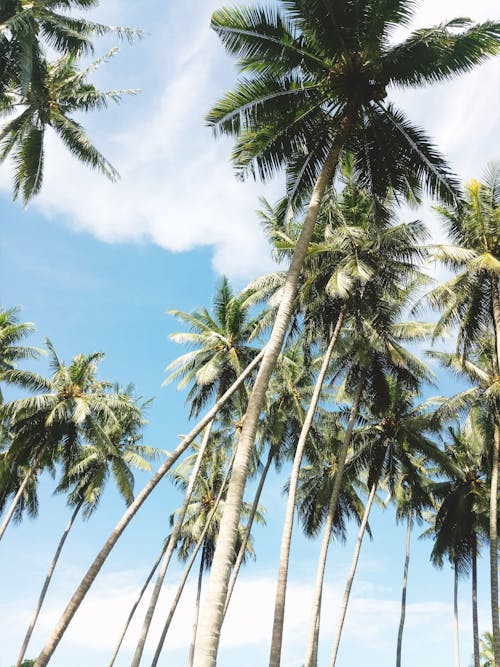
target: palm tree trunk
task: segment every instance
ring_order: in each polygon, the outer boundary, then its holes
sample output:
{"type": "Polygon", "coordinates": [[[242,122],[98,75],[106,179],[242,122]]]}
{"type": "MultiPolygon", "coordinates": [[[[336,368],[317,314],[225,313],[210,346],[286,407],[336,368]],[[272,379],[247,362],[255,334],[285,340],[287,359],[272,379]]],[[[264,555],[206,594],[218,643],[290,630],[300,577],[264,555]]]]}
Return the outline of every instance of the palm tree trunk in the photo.
{"type": "Polygon", "coordinates": [[[330,663],[330,667],[335,667],[340,641],[351,591],[353,581],[356,571],[358,562],[363,539],[372,505],[375,496],[377,485],[373,484],[371,488],[360,527],[359,531],[353,559],[347,582],[339,618],[336,637],[330,663]]]}
{"type": "Polygon", "coordinates": [[[413,515],[412,509],[408,510],[406,544],[406,550],[402,588],[401,607],[401,611],[397,643],[396,667],[401,667],[402,649],[402,642],[406,611],[407,585],[410,556],[411,538],[413,515]]]}
{"type": "Polygon", "coordinates": [[[474,667],[480,667],[480,653],[479,630],[478,618],[477,595],[477,537],[475,533],[473,534],[472,557],[472,617],[473,637],[474,659],[474,667]]]}
{"type": "Polygon", "coordinates": [[[492,629],[495,660],[495,665],[500,665],[500,635],[499,612],[498,571],[498,553],[497,512],[498,476],[500,441],[500,428],[497,416],[494,428],[494,438],[491,477],[490,500],[489,534],[490,540],[490,573],[491,595],[492,629]]]}
{"type": "Polygon", "coordinates": [[[21,499],[25,489],[33,473],[33,469],[30,469],[27,473],[22,482],[11,504],[2,524],[0,528],[0,540],[1,540],[14,514],[16,508],[21,499]]]}
{"type": "Polygon", "coordinates": [[[185,516],[201,467],[210,438],[213,425],[213,420],[206,427],[202,442],[193,467],[183,501],[176,522],[169,538],[167,547],[151,597],[144,621],[141,633],[131,665],[131,667],[138,667],[141,661],[147,637],[156,607],[161,591],[168,566],[180,535],[185,516]]]}
{"type": "MultiPolygon", "coordinates": [[[[498,475],[500,440],[500,433],[499,416],[495,413],[495,421],[490,493],[490,567],[491,601],[493,644],[494,648],[495,664],[500,666],[500,633],[499,610],[498,574],[497,496],[498,492],[498,475]]],[[[500,297],[497,277],[495,273],[491,278],[492,292],[492,305],[496,346],[496,360],[497,372],[500,373],[500,297]]]]}
{"type": "Polygon", "coordinates": [[[204,555],[205,551],[203,548],[201,556],[198,580],[194,619],[193,628],[192,638],[190,648],[188,663],[188,667],[192,667],[194,659],[194,653],[197,631],[198,627],[200,604],[202,584],[204,563],[204,555]]]}
{"type": "Polygon", "coordinates": [[[80,510],[83,504],[83,499],[78,502],[62,535],[47,574],[30,624],[26,633],[15,667],[20,667],[30,640],[50,583],[64,544],[80,510]]]}
{"type": "Polygon", "coordinates": [[[248,518],[245,532],[231,576],[228,587],[228,592],[224,612],[224,618],[225,618],[240,568],[245,556],[246,547],[251,531],[253,523],[258,507],[261,495],[269,469],[274,458],[274,451],[270,448],[267,460],[256,492],[250,514],[248,518]]]}
{"type": "Polygon", "coordinates": [[[203,545],[211,523],[221,501],[235,459],[237,448],[235,448],[221,484],[221,486],[213,507],[193,552],[190,557],[182,578],[179,584],[176,594],[160,637],[152,663],[150,667],[156,667],[159,660],[165,639],[172,620],[176,610],[186,582],[193,564],[200,549],[203,545]]]}
{"type": "Polygon", "coordinates": [[[113,667],[114,664],[124,638],[137,608],[141,601],[144,594],[158,567],[159,566],[168,545],[168,542],[163,545],[160,553],[146,579],[144,584],[139,593],[132,607],[119,639],[116,645],[108,667],[113,667]]]}
{"type": "Polygon", "coordinates": [[[339,499],[348,450],[351,442],[354,426],[358,411],[365,380],[365,370],[363,370],[357,384],[343,443],[339,458],[330,500],[318,565],[308,641],[306,653],[305,667],[316,667],[317,659],[317,648],[319,636],[321,602],[325,568],[333,524],[339,499]]]}
{"type": "Polygon", "coordinates": [[[142,505],[160,481],[199,434],[215,416],[220,409],[230,398],[260,362],[265,353],[265,346],[233,384],[198,423],[169,456],[149,482],[145,485],[134,501],[128,508],[97,555],[72,597],[61,617],[53,633],[40,654],[36,662],[36,667],[45,667],[53,654],[73,617],[98,574],[105,561],[121,535],[142,505]]]}
{"type": "Polygon", "coordinates": [[[339,124],[339,131],[315,185],[300,236],[297,242],[284,285],[279,308],[264,358],[251,393],[239,442],[238,453],[230,482],[207,592],[206,600],[202,613],[194,667],[215,667],[233,557],[249,465],[255,440],[257,427],[269,381],[276,365],[289,324],[298,282],[325,192],[335,172],[341,152],[350,131],[354,110],[349,109],[339,124]]]}
{"type": "Polygon", "coordinates": [[[455,667],[460,667],[460,658],[459,635],[458,605],[458,570],[456,562],[454,565],[454,628],[455,662],[455,667]]]}
{"type": "Polygon", "coordinates": [[[295,509],[296,493],[303,454],[305,446],[312,424],[330,362],[332,354],[340,333],[347,308],[347,303],[341,310],[332,336],[324,356],[321,368],[317,378],[314,390],[302,428],[297,445],[291,475],[281,543],[274,613],[273,631],[269,667],[279,667],[281,659],[281,654],[286,596],[288,568],[294,516],[295,509]]]}

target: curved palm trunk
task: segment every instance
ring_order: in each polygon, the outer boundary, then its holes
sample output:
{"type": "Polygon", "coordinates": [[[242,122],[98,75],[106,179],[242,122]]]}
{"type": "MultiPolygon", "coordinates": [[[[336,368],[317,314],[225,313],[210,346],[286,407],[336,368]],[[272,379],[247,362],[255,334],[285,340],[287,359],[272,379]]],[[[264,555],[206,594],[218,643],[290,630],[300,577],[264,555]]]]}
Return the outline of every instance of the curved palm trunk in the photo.
{"type": "Polygon", "coordinates": [[[30,469],[24,478],[11,504],[2,524],[0,528],[0,540],[1,540],[14,514],[15,510],[21,499],[25,489],[34,471],[30,469]]]}
{"type": "Polygon", "coordinates": [[[169,456],[153,477],[143,488],[134,501],[128,508],[101,549],[76,590],[61,617],[52,635],[40,654],[36,662],[36,667],[45,667],[58,645],[64,633],[111,551],[121,535],[132,519],[157,485],[193,441],[235,392],[260,362],[266,352],[264,347],[233,384],[198,423],[169,456]]]}
{"type": "Polygon", "coordinates": [[[353,110],[349,109],[340,124],[338,135],[327,158],[314,188],[301,234],[297,242],[284,285],[280,304],[265,355],[251,393],[239,442],[238,453],[230,483],[207,592],[206,600],[201,616],[200,631],[196,649],[194,667],[215,667],[227,593],[243,498],[251,455],[255,440],[257,426],[269,381],[277,362],[290,320],[297,285],[317,219],[324,194],[334,174],[342,148],[347,140],[353,117],[353,110]]]}
{"type": "Polygon", "coordinates": [[[156,667],[162,651],[163,646],[167,633],[176,610],[186,582],[197,555],[204,542],[211,523],[219,505],[225,490],[228,479],[235,459],[237,447],[233,453],[225,474],[219,491],[210,514],[208,518],[194,550],[189,560],[180,583],[159,640],[153,660],[150,667],[156,667]]]}
{"type": "Polygon", "coordinates": [[[460,658],[459,635],[458,605],[458,568],[455,562],[454,569],[454,634],[455,656],[455,667],[460,667],[460,658]]]}
{"type": "Polygon", "coordinates": [[[324,357],[311,400],[301,431],[297,445],[291,475],[281,543],[276,595],[275,599],[274,618],[270,660],[269,667],[279,667],[281,659],[281,654],[286,596],[287,580],[290,549],[293,527],[297,486],[304,449],[312,424],[334,348],[340,333],[347,308],[347,303],[342,309],[324,357]]]}
{"type": "Polygon", "coordinates": [[[115,648],[108,667],[113,667],[113,666],[133,617],[137,608],[141,601],[143,596],[159,565],[165,553],[168,543],[168,541],[162,548],[158,557],[148,575],[143,586],[140,591],[132,607],[115,648]]]}
{"type": "Polygon", "coordinates": [[[413,513],[411,508],[408,513],[407,523],[406,546],[406,550],[402,588],[401,607],[401,611],[397,643],[396,667],[401,667],[402,649],[402,642],[406,611],[407,588],[411,541],[411,536],[413,517],[413,513]]]}
{"type": "Polygon", "coordinates": [[[474,659],[474,667],[480,667],[480,653],[479,630],[478,618],[477,597],[477,537],[475,532],[473,536],[472,559],[472,617],[473,637],[474,659]]]}
{"type": "Polygon", "coordinates": [[[352,438],[355,421],[357,416],[365,379],[365,371],[363,371],[357,385],[342,448],[340,453],[327,515],[318,564],[308,641],[306,653],[305,667],[316,667],[319,635],[321,603],[325,568],[332,529],[341,489],[347,454],[352,438]]]}
{"type": "Polygon", "coordinates": [[[43,603],[62,549],[70,531],[83,504],[83,499],[76,506],[62,535],[51,563],[37,603],[32,619],[25,636],[15,667],[20,667],[27,649],[30,640],[43,603]]]}
{"type": "Polygon", "coordinates": [[[140,663],[151,624],[164,581],[165,576],[173,553],[180,535],[185,516],[198,476],[209,441],[213,425],[213,420],[207,426],[190,477],[183,501],[175,525],[169,538],[167,547],[151,597],[150,603],[147,609],[141,633],[131,665],[131,667],[138,667],[140,663]]]}
{"type": "Polygon", "coordinates": [[[371,488],[360,527],[357,540],[352,563],[347,582],[339,618],[336,637],[330,662],[330,667],[335,667],[336,660],[340,643],[344,623],[351,590],[353,581],[356,571],[362,543],[367,525],[369,516],[375,496],[377,484],[373,484],[371,488]]]}
{"type": "Polygon", "coordinates": [[[224,618],[225,618],[237,578],[245,555],[246,547],[251,531],[256,512],[259,504],[262,491],[272,462],[274,458],[274,453],[271,448],[256,492],[243,539],[231,576],[228,587],[228,592],[224,610],[224,618]]]}
{"type": "Polygon", "coordinates": [[[204,557],[205,549],[203,548],[201,556],[199,572],[198,579],[197,592],[194,617],[193,630],[188,661],[188,667],[192,667],[194,659],[194,652],[198,626],[200,605],[201,594],[203,574],[204,562],[204,557]]]}

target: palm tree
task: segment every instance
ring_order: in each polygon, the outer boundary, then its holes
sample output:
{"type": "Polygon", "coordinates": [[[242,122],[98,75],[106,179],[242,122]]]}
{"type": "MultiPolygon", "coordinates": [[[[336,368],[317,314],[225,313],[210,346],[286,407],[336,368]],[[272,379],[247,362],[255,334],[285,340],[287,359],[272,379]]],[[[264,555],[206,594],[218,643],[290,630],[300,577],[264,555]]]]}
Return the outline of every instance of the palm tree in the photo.
{"type": "Polygon", "coordinates": [[[498,462],[500,447],[500,409],[498,391],[498,368],[496,340],[487,332],[483,332],[482,337],[478,339],[467,360],[462,354],[454,354],[439,352],[428,353],[433,357],[439,360],[444,367],[449,369],[458,376],[465,379],[472,384],[470,388],[447,400],[440,409],[445,418],[455,419],[457,413],[477,407],[483,436],[486,442],[490,443],[488,455],[489,463],[490,497],[489,518],[490,564],[491,608],[493,627],[493,635],[495,639],[497,629],[499,634],[499,642],[495,644],[495,650],[500,648],[500,627],[498,621],[498,548],[497,504],[498,482],[498,462]]]}
{"type": "Polygon", "coordinates": [[[297,284],[325,190],[333,178],[340,155],[347,146],[354,153],[357,169],[369,188],[383,196],[390,185],[395,191],[413,196],[422,187],[450,202],[457,196],[457,186],[444,161],[422,132],[411,125],[402,112],[384,103],[388,84],[413,87],[450,78],[471,68],[499,49],[500,26],[492,22],[476,26],[462,19],[427,30],[416,31],[402,44],[393,45],[388,38],[393,27],[409,23],[415,6],[408,0],[401,0],[383,8],[374,0],[330,2],[296,0],[267,8],[224,8],[214,14],[211,22],[229,52],[237,56],[244,75],[235,91],[230,92],[209,112],[208,121],[220,132],[237,136],[233,159],[240,174],[254,173],[266,178],[284,166],[287,170],[290,201],[304,201],[305,194],[312,191],[304,226],[291,262],[270,341],[252,392],[230,488],[202,620],[195,667],[212,667],[215,663],[230,570],[229,566],[245,485],[247,467],[266,390],[287,330],[297,284]]]}
{"type": "MultiPolygon", "coordinates": [[[[389,198],[384,202],[374,198],[356,182],[351,160],[344,162],[343,177],[345,186],[341,194],[326,201],[321,211],[315,237],[310,246],[304,267],[304,274],[298,289],[298,298],[303,304],[306,337],[313,339],[324,338],[326,350],[296,448],[283,531],[275,609],[272,649],[272,661],[276,661],[281,650],[284,617],[287,573],[297,482],[304,449],[328,371],[331,358],[343,327],[368,301],[369,295],[383,290],[387,293],[406,286],[409,280],[416,280],[417,262],[425,252],[421,244],[426,235],[421,223],[393,225],[393,201],[389,198]]],[[[281,232],[277,246],[281,251],[293,249],[293,240],[281,232]]],[[[275,276],[262,282],[277,283],[275,276]]]]}
{"type": "Polygon", "coordinates": [[[489,632],[485,632],[482,637],[480,642],[481,648],[481,659],[485,661],[481,665],[481,667],[495,667],[493,634],[489,632]]]}
{"type": "Polygon", "coordinates": [[[446,472],[448,479],[434,485],[432,490],[437,502],[436,512],[433,523],[434,543],[431,558],[436,565],[442,566],[444,557],[448,556],[454,566],[457,576],[472,571],[472,598],[474,661],[474,667],[480,667],[480,655],[477,604],[477,558],[483,536],[488,536],[487,499],[488,491],[485,476],[486,464],[484,441],[475,419],[475,411],[472,410],[463,429],[450,427],[449,432],[450,440],[445,449],[449,460],[446,472]]]}
{"type": "MultiPolygon", "coordinates": [[[[473,180],[467,187],[465,200],[456,207],[443,207],[439,209],[447,225],[449,234],[455,246],[449,247],[438,247],[436,255],[449,266],[460,272],[453,279],[435,289],[429,296],[431,304],[444,310],[436,328],[436,335],[454,325],[459,325],[457,347],[463,358],[469,356],[473,347],[482,337],[486,328],[493,327],[495,337],[494,366],[496,375],[500,375],[500,296],[498,282],[500,270],[500,240],[498,236],[498,228],[500,212],[500,165],[491,164],[487,169],[483,184],[473,180]]],[[[490,564],[492,624],[496,662],[500,664],[500,624],[499,620],[497,508],[498,474],[500,442],[500,417],[496,416],[494,435],[492,441],[492,467],[490,497],[490,564]]]]}
{"type": "Polygon", "coordinates": [[[117,180],[118,172],[92,144],[84,129],[74,118],[74,114],[106,108],[111,101],[118,102],[122,95],[137,92],[132,90],[100,92],[86,79],[96,67],[115,53],[115,49],[102,58],[82,69],[78,68],[72,55],[62,57],[52,63],[41,61],[40,81],[36,87],[31,86],[24,93],[19,86],[9,92],[11,103],[0,107],[0,113],[9,118],[0,131],[0,164],[10,155],[14,164],[14,199],[21,195],[25,203],[39,192],[43,182],[44,154],[44,140],[47,127],[51,127],[72,154],[85,164],[100,171],[111,180],[117,180]],[[12,118],[12,114],[19,106],[22,110],[12,118]]]}
{"type": "MultiPolygon", "coordinates": [[[[214,395],[219,399],[242,370],[242,362],[248,362],[257,352],[246,344],[258,327],[259,320],[249,321],[245,295],[234,296],[226,278],[223,278],[216,291],[214,302],[214,318],[205,308],[191,315],[177,310],[170,312],[190,324],[192,332],[172,334],[172,338],[177,342],[194,344],[195,349],[172,362],[166,369],[174,371],[167,377],[167,382],[181,377],[180,387],[193,383],[187,399],[191,404],[191,415],[197,415],[206,402],[214,395]]],[[[201,470],[206,449],[209,445],[213,422],[206,427],[202,443],[199,449],[182,505],[179,511],[176,524],[172,531],[154,587],[132,663],[132,667],[138,667],[140,662],[168,566],[180,534],[185,514],[199,474],[201,470]]],[[[230,418],[235,398],[232,403],[225,407],[221,419],[230,418]]]]}
{"type": "Polygon", "coordinates": [[[118,386],[114,386],[115,393],[127,398],[117,411],[117,423],[110,424],[107,434],[114,446],[114,451],[105,451],[98,445],[91,443],[83,445],[74,466],[67,472],[56,489],[56,493],[68,493],[68,503],[73,509],[72,515],[61,537],[44,583],[15,667],[20,667],[26,651],[56,566],[65,542],[78,514],[82,511],[83,517],[87,520],[98,507],[104,487],[109,477],[113,477],[118,490],[128,506],[133,500],[133,491],[134,479],[132,469],[151,470],[151,466],[144,457],[151,458],[157,456],[159,452],[153,448],[144,446],[139,443],[142,438],[141,430],[145,422],[142,415],[149,402],[139,404],[132,394],[133,388],[129,386],[123,390],[118,386]]]}
{"type": "Polygon", "coordinates": [[[46,665],[54,652],[65,631],[100,571],[104,563],[122,534],[152,492],[176,462],[194,441],[197,436],[210,424],[218,413],[233,396],[261,362],[264,353],[262,349],[223,395],[181,441],[167,457],[165,461],[143,488],[118,522],[91,564],[66,607],[56,628],[37,659],[38,665],[46,665]]]}
{"type": "Polygon", "coordinates": [[[9,422],[12,435],[9,449],[5,456],[7,472],[16,470],[18,466],[28,467],[26,474],[20,485],[16,485],[17,475],[13,476],[10,482],[7,474],[0,498],[0,506],[5,506],[8,497],[14,494],[14,498],[0,529],[0,538],[4,533],[29,482],[34,480],[43,469],[51,466],[57,461],[62,463],[67,473],[79,459],[82,443],[87,442],[92,443],[106,455],[120,455],[112,439],[113,429],[119,426],[119,413],[126,409],[132,412],[139,411],[129,396],[113,391],[110,383],[99,381],[96,377],[98,363],[103,359],[104,354],[77,355],[69,366],[60,361],[51,343],[47,340],[50,356],[50,363],[53,374],[48,379],[37,375],[33,380],[39,390],[35,395],[6,403],[2,407],[2,414],[9,422]]]}

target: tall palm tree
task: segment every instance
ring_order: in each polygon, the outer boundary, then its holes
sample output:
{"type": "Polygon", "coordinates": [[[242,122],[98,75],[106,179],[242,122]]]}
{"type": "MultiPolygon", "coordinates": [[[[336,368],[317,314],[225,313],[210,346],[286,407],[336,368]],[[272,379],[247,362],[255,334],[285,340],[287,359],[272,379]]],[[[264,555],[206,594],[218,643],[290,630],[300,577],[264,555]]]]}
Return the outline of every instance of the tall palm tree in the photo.
{"type": "Polygon", "coordinates": [[[477,559],[483,535],[488,536],[488,522],[487,501],[488,493],[486,477],[485,445],[479,428],[475,423],[476,411],[472,410],[463,429],[449,427],[449,441],[446,447],[446,451],[449,461],[446,472],[448,480],[434,484],[432,491],[438,503],[433,523],[434,544],[430,559],[437,565],[442,566],[445,557],[452,561],[457,575],[472,572],[472,615],[474,658],[474,667],[480,667],[480,655],[477,598],[477,559]]]}
{"type": "Polygon", "coordinates": [[[415,3],[403,0],[382,7],[375,0],[328,2],[298,0],[282,2],[269,8],[224,8],[214,14],[211,23],[229,52],[237,56],[243,75],[236,90],[228,93],[208,114],[208,121],[220,132],[237,136],[233,157],[240,174],[254,173],[266,178],[284,166],[288,176],[288,190],[291,201],[304,201],[306,193],[312,193],[301,236],[292,259],[270,341],[253,390],[228,495],[226,513],[210,579],[195,667],[212,667],[215,663],[230,570],[229,564],[245,485],[247,467],[266,390],[287,330],[297,283],[325,190],[333,178],[340,155],[347,146],[354,152],[358,171],[372,190],[384,195],[388,187],[412,196],[422,187],[452,202],[457,194],[457,186],[445,162],[422,131],[412,126],[403,113],[385,102],[388,84],[404,87],[430,84],[469,70],[489,55],[499,52],[500,26],[492,22],[476,26],[462,19],[427,30],[417,31],[396,46],[388,39],[394,26],[409,24],[415,3]]]}
{"type": "MultiPolygon", "coordinates": [[[[191,415],[196,415],[213,394],[219,400],[231,383],[241,373],[243,361],[248,361],[256,354],[256,350],[249,347],[248,340],[257,329],[260,320],[249,321],[245,295],[235,296],[226,278],[223,278],[216,291],[214,302],[214,317],[205,308],[192,314],[176,311],[170,312],[190,324],[192,332],[172,334],[172,338],[177,342],[194,344],[195,349],[172,362],[166,369],[174,371],[167,377],[167,382],[181,378],[180,387],[192,382],[192,386],[187,399],[191,405],[191,415]]],[[[209,446],[213,422],[207,425],[185,493],[184,499],[169,540],[145,616],[143,626],[131,666],[137,667],[140,663],[151,624],[168,566],[180,535],[184,518],[199,474],[202,468],[205,452],[209,446]]],[[[224,408],[222,419],[232,418],[231,410],[234,404],[235,399],[224,408]]]]}
{"type": "MultiPolygon", "coordinates": [[[[500,272],[500,240],[498,234],[500,215],[500,165],[491,164],[488,168],[483,182],[472,181],[466,188],[466,198],[459,206],[439,208],[454,246],[438,247],[436,256],[459,273],[454,278],[434,290],[429,296],[431,304],[444,310],[436,329],[436,335],[454,325],[458,325],[458,336],[457,347],[463,358],[469,357],[473,347],[482,337],[486,328],[493,327],[495,339],[495,346],[493,363],[495,376],[500,375],[500,297],[498,279],[500,272]]],[[[492,467],[490,497],[490,566],[492,623],[496,662],[500,664],[500,623],[499,618],[497,509],[498,475],[500,448],[500,416],[499,412],[495,417],[495,426],[492,442],[492,467]]]]}
{"type": "MultiPolygon", "coordinates": [[[[428,354],[440,361],[443,366],[470,383],[471,387],[449,399],[439,409],[445,418],[454,419],[458,413],[477,408],[478,418],[481,424],[482,436],[488,444],[488,475],[490,482],[489,533],[490,547],[490,577],[492,622],[494,639],[500,632],[498,617],[498,545],[497,504],[498,482],[498,463],[500,447],[500,398],[498,394],[498,373],[497,348],[495,338],[483,330],[482,337],[478,339],[466,360],[462,354],[434,352],[428,354]]],[[[495,650],[500,649],[500,635],[499,642],[495,644],[495,650]]]]}
{"type": "MultiPolygon", "coordinates": [[[[394,213],[392,209],[394,203],[389,197],[385,202],[373,197],[357,183],[350,160],[345,160],[343,172],[345,186],[341,194],[326,201],[320,214],[314,241],[310,245],[297,295],[303,306],[306,336],[313,339],[319,336],[325,339],[326,350],[297,445],[291,479],[283,532],[275,607],[272,647],[272,663],[276,664],[281,648],[285,605],[286,583],[298,475],[305,446],[329,367],[331,358],[343,327],[368,302],[370,293],[394,291],[406,286],[409,280],[416,280],[417,262],[425,252],[422,243],[426,235],[421,223],[393,225],[394,213]]],[[[293,248],[293,239],[288,240],[282,232],[277,246],[281,251],[293,248]]],[[[273,276],[271,284],[277,281],[273,276]]]]}
{"type": "Polygon", "coordinates": [[[66,473],[57,488],[56,493],[68,493],[68,503],[73,509],[70,519],[61,537],[44,583],[31,621],[15,666],[20,667],[26,651],[64,544],[80,511],[86,520],[95,512],[99,504],[106,482],[112,476],[120,494],[128,506],[133,500],[133,492],[134,478],[132,468],[151,471],[151,467],[146,458],[156,457],[159,452],[153,448],[144,446],[139,443],[142,438],[141,430],[145,422],[142,415],[149,402],[139,404],[137,399],[133,397],[131,385],[123,390],[118,386],[114,387],[116,394],[132,399],[124,402],[116,412],[117,422],[109,425],[107,434],[116,449],[109,451],[103,451],[102,447],[91,442],[82,446],[77,462],[66,473]]]}

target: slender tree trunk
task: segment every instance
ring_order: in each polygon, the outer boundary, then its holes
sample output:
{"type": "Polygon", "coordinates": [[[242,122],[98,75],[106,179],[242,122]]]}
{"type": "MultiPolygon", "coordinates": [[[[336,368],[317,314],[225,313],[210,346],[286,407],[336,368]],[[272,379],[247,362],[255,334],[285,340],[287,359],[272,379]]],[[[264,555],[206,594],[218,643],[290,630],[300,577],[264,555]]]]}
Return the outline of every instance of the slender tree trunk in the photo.
{"type": "Polygon", "coordinates": [[[141,601],[143,596],[159,565],[164,555],[168,545],[168,542],[163,545],[159,555],[147,577],[144,584],[139,593],[132,607],[115,648],[108,667],[113,667],[114,664],[124,638],[137,608],[141,601]]]}
{"type": "Polygon", "coordinates": [[[140,663],[151,624],[164,581],[165,576],[173,553],[176,547],[181,531],[185,516],[204,458],[210,438],[213,425],[213,420],[206,427],[201,446],[198,452],[195,463],[191,472],[187,488],[185,494],[176,522],[168,540],[168,544],[157,578],[146,613],[141,633],[131,665],[131,667],[138,667],[140,663]]]}
{"type": "Polygon", "coordinates": [[[199,434],[215,416],[220,409],[230,398],[261,361],[265,353],[266,347],[259,353],[222,397],[206,414],[168,457],[158,471],[139,493],[135,500],[128,508],[105,543],[79,585],[63,613],[52,635],[40,654],[36,662],[36,667],[45,667],[55,650],[73,617],[91,586],[112,549],[127,526],[145,501],[160,481],[199,434]]]}
{"type": "Polygon", "coordinates": [[[21,499],[23,495],[25,489],[33,474],[33,470],[31,468],[27,473],[22,482],[18,490],[0,527],[0,540],[1,540],[14,514],[15,510],[21,499]]]}
{"type": "Polygon", "coordinates": [[[351,591],[352,585],[356,571],[362,543],[376,491],[377,485],[373,484],[371,488],[360,527],[356,544],[353,560],[347,582],[342,605],[339,617],[338,626],[330,663],[330,667],[335,667],[336,660],[340,643],[344,623],[351,591]]]}
{"type": "Polygon", "coordinates": [[[297,486],[304,449],[312,424],[330,362],[332,354],[340,333],[347,308],[347,303],[341,310],[327,349],[324,355],[322,365],[316,381],[315,387],[301,431],[295,453],[289,488],[280,551],[279,567],[275,600],[274,617],[271,649],[269,667],[280,667],[286,596],[288,570],[290,549],[293,527],[297,486]]]}
{"type": "Polygon", "coordinates": [[[56,566],[60,556],[62,549],[70,531],[83,504],[83,499],[76,506],[62,535],[47,574],[30,624],[26,633],[15,667],[20,667],[23,660],[37,620],[53,575],[56,566]]]}
{"type": "Polygon", "coordinates": [[[192,638],[190,648],[188,663],[188,667],[192,667],[194,659],[194,653],[197,631],[198,627],[200,604],[202,584],[204,563],[204,550],[203,548],[201,556],[198,580],[196,601],[195,606],[193,629],[192,638]]]}
{"type": "Polygon", "coordinates": [[[354,110],[349,109],[341,121],[338,133],[314,188],[301,233],[298,239],[283,288],[280,304],[265,355],[251,393],[239,442],[238,453],[230,482],[211,573],[209,580],[205,604],[201,616],[199,637],[197,643],[194,667],[215,667],[227,593],[243,498],[251,455],[255,440],[257,426],[270,378],[277,362],[290,320],[297,286],[325,192],[334,175],[341,151],[347,139],[354,115],[354,110]]]}
{"type": "Polygon", "coordinates": [[[454,634],[455,656],[455,667],[460,667],[460,657],[459,634],[458,604],[458,569],[456,563],[454,565],[454,634]]]}
{"type": "Polygon", "coordinates": [[[500,665],[500,635],[499,612],[498,571],[498,546],[497,523],[497,505],[498,483],[499,454],[500,446],[500,427],[498,423],[498,417],[495,416],[494,438],[491,477],[489,530],[490,534],[490,574],[491,596],[492,629],[495,660],[495,665],[500,665]]]}
{"type": "Polygon", "coordinates": [[[398,633],[397,646],[396,667],[401,667],[402,649],[402,642],[406,611],[407,587],[410,556],[411,538],[413,515],[411,508],[408,512],[407,523],[406,546],[406,550],[402,588],[400,621],[398,633]]]}
{"type": "Polygon", "coordinates": [[[190,557],[182,578],[179,584],[176,594],[161,634],[151,666],[156,667],[161,654],[164,642],[172,620],[176,610],[186,582],[199,550],[204,543],[207,534],[211,523],[221,501],[236,455],[237,448],[236,446],[226,471],[213,507],[208,518],[194,550],[190,557]]]}
{"type": "Polygon", "coordinates": [[[250,514],[248,518],[245,532],[230,579],[228,587],[228,592],[224,610],[224,618],[225,618],[234,588],[245,554],[247,544],[250,536],[253,523],[259,504],[262,491],[272,462],[274,458],[274,451],[270,448],[267,459],[254,499],[250,514]]]}
{"type": "Polygon", "coordinates": [[[316,667],[317,659],[317,649],[319,634],[322,591],[327,557],[333,524],[339,500],[348,450],[350,445],[365,380],[365,371],[363,369],[356,388],[342,447],[339,458],[331,495],[318,564],[314,596],[313,601],[309,634],[306,654],[305,667],[316,667]]]}
{"type": "Polygon", "coordinates": [[[472,618],[473,636],[474,658],[474,667],[480,667],[480,652],[479,629],[478,617],[477,596],[477,537],[475,532],[473,538],[472,555],[472,618]]]}

